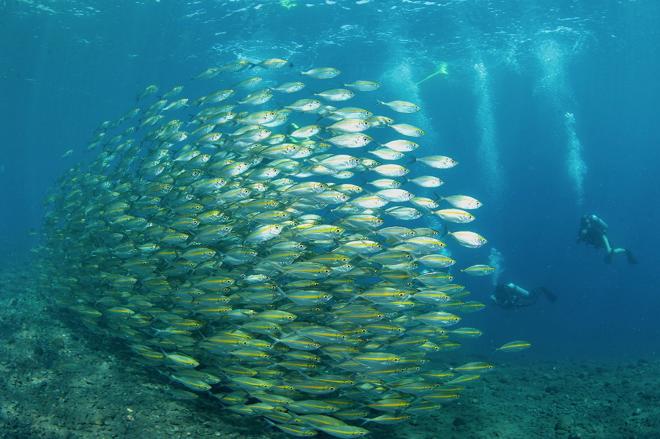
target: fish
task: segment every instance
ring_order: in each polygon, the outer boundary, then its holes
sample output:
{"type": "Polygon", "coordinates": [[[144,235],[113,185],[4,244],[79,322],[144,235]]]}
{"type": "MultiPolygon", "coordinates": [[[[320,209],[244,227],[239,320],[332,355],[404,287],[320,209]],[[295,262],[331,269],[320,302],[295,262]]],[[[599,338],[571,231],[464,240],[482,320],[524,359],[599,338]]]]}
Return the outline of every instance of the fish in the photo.
{"type": "Polygon", "coordinates": [[[196,368],[200,363],[195,359],[189,356],[183,354],[177,353],[170,353],[165,355],[165,360],[170,363],[172,367],[179,368],[196,368]]]}
{"type": "Polygon", "coordinates": [[[464,312],[476,312],[481,310],[485,308],[486,305],[481,302],[475,301],[468,301],[461,304],[460,305],[460,309],[464,312]]]}
{"type": "Polygon", "coordinates": [[[443,327],[451,326],[459,322],[461,319],[460,317],[454,314],[442,311],[436,311],[416,316],[415,319],[416,320],[429,325],[437,325],[443,327]]]}
{"type": "Polygon", "coordinates": [[[172,374],[171,373],[170,377],[173,381],[177,382],[192,390],[199,392],[205,392],[211,389],[213,387],[199,378],[189,376],[172,374]]]}
{"type": "Polygon", "coordinates": [[[454,232],[447,232],[453,238],[461,245],[465,247],[472,248],[478,248],[483,246],[488,242],[485,238],[477,233],[469,231],[458,231],[454,232]]]}
{"type": "Polygon", "coordinates": [[[324,99],[328,101],[337,102],[345,101],[350,99],[354,97],[355,93],[348,89],[344,89],[338,88],[340,89],[332,89],[323,91],[315,94],[315,95],[324,99]]]}
{"type": "Polygon", "coordinates": [[[154,84],[150,84],[152,85],[149,85],[138,95],[137,100],[139,101],[150,95],[157,93],[159,89],[157,85],[154,84]]]}
{"type": "Polygon", "coordinates": [[[374,91],[380,89],[380,83],[375,81],[363,80],[357,80],[350,83],[344,84],[345,87],[353,88],[359,91],[374,91]]]}
{"type": "Polygon", "coordinates": [[[465,224],[474,221],[475,217],[468,212],[460,209],[441,209],[433,212],[434,214],[445,221],[453,223],[465,224]]]}
{"type": "Polygon", "coordinates": [[[387,102],[379,101],[377,102],[388,107],[394,111],[400,113],[415,113],[420,111],[420,107],[413,103],[406,101],[398,100],[387,102]]]}
{"type": "Polygon", "coordinates": [[[442,200],[446,201],[454,207],[457,208],[467,210],[472,210],[480,208],[483,205],[480,201],[472,197],[465,195],[449,195],[451,196],[441,197],[442,200]]]}
{"type": "Polygon", "coordinates": [[[383,189],[377,192],[376,191],[376,195],[390,202],[403,202],[411,200],[415,196],[410,192],[403,189],[394,188],[392,189],[383,189]]]}
{"type": "Polygon", "coordinates": [[[303,98],[305,99],[300,99],[292,103],[285,107],[287,109],[303,112],[313,112],[317,110],[321,107],[321,102],[316,99],[307,98],[303,98]]]}
{"type": "Polygon", "coordinates": [[[289,64],[289,61],[279,58],[270,58],[261,61],[256,65],[269,69],[279,69],[289,64]]]}
{"type": "Polygon", "coordinates": [[[292,132],[290,136],[297,139],[306,139],[314,136],[318,134],[322,129],[317,125],[309,125],[307,126],[301,127],[292,132]]]}
{"type": "Polygon", "coordinates": [[[210,79],[216,76],[220,73],[220,68],[218,67],[209,67],[199,74],[194,77],[194,79],[210,79]]]}
{"type": "Polygon", "coordinates": [[[273,121],[276,117],[278,113],[273,110],[266,110],[249,114],[237,120],[244,124],[251,124],[262,125],[273,121]]]}
{"type": "Polygon", "coordinates": [[[374,155],[383,160],[394,161],[399,160],[404,157],[404,154],[402,153],[385,148],[373,150],[368,152],[374,155]]]}
{"type": "Polygon", "coordinates": [[[444,292],[436,290],[423,290],[416,292],[412,298],[414,301],[423,303],[428,304],[444,304],[448,303],[452,301],[452,297],[444,292]]]}
{"type": "Polygon", "coordinates": [[[368,184],[380,189],[395,189],[400,187],[402,183],[399,181],[387,178],[383,178],[385,179],[378,179],[368,182],[368,184]]]}
{"type": "Polygon", "coordinates": [[[369,434],[369,430],[365,429],[361,427],[348,425],[333,425],[329,426],[316,426],[317,429],[331,436],[347,439],[351,438],[362,437],[369,434]]]}
{"type": "Polygon", "coordinates": [[[404,410],[411,405],[410,401],[403,399],[390,398],[386,398],[366,405],[373,410],[391,412],[395,412],[404,410]]]}
{"type": "Polygon", "coordinates": [[[362,132],[370,128],[371,124],[367,120],[361,119],[351,119],[349,118],[340,120],[328,126],[327,129],[346,133],[357,133],[362,132]]]}
{"type": "Polygon", "coordinates": [[[482,264],[477,264],[461,269],[461,273],[462,272],[472,276],[486,276],[494,273],[496,269],[488,265],[482,264]]]}
{"type": "Polygon", "coordinates": [[[453,368],[451,370],[462,373],[471,372],[478,372],[483,373],[492,370],[494,366],[492,364],[485,362],[469,362],[453,368]]]}
{"type": "Polygon", "coordinates": [[[277,92],[289,94],[298,92],[305,88],[305,83],[298,81],[294,81],[290,82],[287,82],[271,88],[272,90],[277,92]]]}
{"type": "Polygon", "coordinates": [[[360,119],[367,120],[374,114],[368,110],[360,108],[350,107],[344,107],[346,108],[333,109],[330,114],[334,117],[341,119],[360,119]]]}
{"type": "Polygon", "coordinates": [[[371,127],[377,128],[385,126],[388,126],[394,123],[394,119],[391,118],[386,116],[379,115],[375,115],[375,116],[368,117],[367,120],[369,123],[371,127]]]}
{"type": "Polygon", "coordinates": [[[371,170],[383,176],[390,177],[399,177],[407,175],[410,171],[409,169],[401,165],[397,164],[387,164],[383,165],[379,165],[371,170]]]}
{"type": "Polygon", "coordinates": [[[301,72],[302,75],[308,76],[317,79],[331,79],[336,77],[342,72],[338,69],[333,67],[317,67],[319,68],[314,68],[301,72]]]}
{"type": "Polygon", "coordinates": [[[358,148],[363,147],[369,144],[373,139],[368,135],[360,133],[352,133],[348,134],[342,134],[328,139],[328,142],[336,146],[350,148],[358,148]]]}
{"type": "Polygon", "coordinates": [[[419,258],[418,262],[425,266],[433,268],[446,268],[453,265],[457,262],[450,257],[442,254],[432,254],[430,255],[426,255],[419,258]]]}
{"type": "Polygon", "coordinates": [[[457,328],[451,331],[450,332],[455,335],[462,337],[472,338],[477,337],[481,337],[482,333],[479,329],[473,328],[469,328],[465,327],[463,328],[457,328]]]}
{"type": "Polygon", "coordinates": [[[460,384],[462,384],[480,379],[482,377],[478,374],[464,374],[456,377],[448,381],[447,382],[446,384],[450,386],[454,386],[460,384]]]}
{"type": "Polygon", "coordinates": [[[266,419],[266,423],[267,422],[274,427],[277,428],[283,432],[296,437],[313,437],[318,435],[318,431],[311,427],[304,426],[295,424],[281,423],[276,423],[266,419]]]}
{"type": "Polygon", "coordinates": [[[406,136],[413,137],[421,137],[425,135],[425,131],[415,126],[408,124],[402,123],[397,124],[391,124],[388,126],[398,133],[406,136]]]}
{"type": "Polygon", "coordinates": [[[531,343],[527,341],[519,340],[508,342],[501,346],[496,349],[497,351],[508,352],[516,352],[520,351],[525,350],[531,347],[531,343]]]}
{"type": "Polygon", "coordinates": [[[260,105],[268,102],[272,99],[273,95],[272,91],[268,88],[264,88],[264,89],[256,91],[248,95],[238,102],[245,105],[260,105]]]}
{"type": "Polygon", "coordinates": [[[434,200],[426,197],[416,197],[416,196],[412,198],[411,197],[410,201],[414,206],[421,207],[427,210],[430,210],[435,209],[438,207],[438,203],[434,200]]]}
{"type": "Polygon", "coordinates": [[[397,119],[422,110],[409,100],[378,101],[381,85],[374,81],[344,79],[337,67],[312,68],[299,75],[285,58],[249,58],[212,66],[197,75],[194,87],[173,86],[160,97],[155,83],[128,111],[99,125],[89,142],[71,147],[89,149],[89,160],[72,167],[54,184],[47,201],[41,244],[34,255],[43,286],[101,345],[111,336],[137,364],[166,377],[180,398],[194,399],[202,392],[236,415],[265,421],[286,434],[301,437],[325,435],[343,438],[361,437],[426,414],[461,396],[464,387],[486,372],[488,363],[468,360],[452,369],[439,369],[429,360],[440,351],[449,364],[462,339],[480,337],[479,329],[458,326],[466,314],[484,309],[484,303],[466,299],[465,277],[489,272],[486,266],[464,264],[463,251],[453,252],[457,246],[478,248],[488,243],[477,232],[448,230],[443,223],[469,223],[481,202],[466,195],[442,195],[435,192],[445,181],[429,169],[449,169],[458,163],[447,156],[429,155],[431,147],[418,139],[424,130],[397,119]],[[353,98],[356,106],[341,104],[353,98]],[[392,110],[397,117],[381,115],[392,110]]]}
{"type": "Polygon", "coordinates": [[[393,140],[381,145],[392,150],[403,153],[413,151],[419,148],[419,144],[408,140],[393,140]]]}
{"type": "Polygon", "coordinates": [[[284,227],[280,224],[268,224],[256,228],[253,232],[246,236],[245,241],[251,243],[263,242],[268,241],[275,238],[282,233],[284,227]]]}
{"type": "Polygon", "coordinates": [[[433,155],[431,156],[419,157],[415,159],[415,160],[424,164],[432,168],[439,169],[449,169],[457,166],[458,162],[450,157],[438,155],[433,155]]]}

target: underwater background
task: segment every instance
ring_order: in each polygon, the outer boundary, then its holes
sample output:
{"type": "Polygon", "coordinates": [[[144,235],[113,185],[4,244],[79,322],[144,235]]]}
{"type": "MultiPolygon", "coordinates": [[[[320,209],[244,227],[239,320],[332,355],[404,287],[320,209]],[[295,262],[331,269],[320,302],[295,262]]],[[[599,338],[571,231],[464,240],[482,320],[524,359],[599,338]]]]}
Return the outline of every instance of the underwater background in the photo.
{"type": "Polygon", "coordinates": [[[435,146],[460,162],[443,191],[471,194],[484,203],[477,222],[478,231],[488,238],[490,248],[458,255],[467,261],[483,262],[496,247],[500,281],[512,281],[529,288],[544,286],[558,295],[554,304],[542,299],[532,307],[507,312],[489,303],[493,285],[492,277],[468,279],[474,298],[490,305],[470,319],[485,335],[465,350],[491,356],[493,347],[503,340],[531,340],[533,348],[517,354],[519,361],[599,361],[616,364],[639,358],[657,358],[660,345],[658,255],[660,132],[657,125],[660,96],[660,3],[653,1],[483,1],[471,0],[419,1],[320,1],[56,1],[0,0],[0,244],[6,267],[29,266],[43,220],[45,196],[67,169],[94,156],[85,149],[100,121],[117,118],[135,104],[136,97],[147,84],[159,84],[163,90],[188,80],[209,66],[246,58],[282,57],[290,61],[294,72],[321,65],[339,67],[347,78],[364,77],[380,81],[385,94],[420,104],[427,152],[435,146]],[[633,250],[640,264],[630,265],[622,258],[605,265],[602,252],[575,242],[581,215],[594,212],[607,222],[612,243],[633,250]]]}

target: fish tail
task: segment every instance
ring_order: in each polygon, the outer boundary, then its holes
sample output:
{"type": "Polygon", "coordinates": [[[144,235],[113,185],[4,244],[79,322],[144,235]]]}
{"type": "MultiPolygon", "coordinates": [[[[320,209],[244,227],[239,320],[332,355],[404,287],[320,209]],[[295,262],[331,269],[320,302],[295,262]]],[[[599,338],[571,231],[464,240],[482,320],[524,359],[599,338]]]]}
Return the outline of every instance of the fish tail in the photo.
{"type": "Polygon", "coordinates": [[[441,238],[452,234],[451,230],[449,229],[449,225],[446,223],[445,223],[440,227],[442,227],[442,231],[440,232],[440,236],[441,238]]]}

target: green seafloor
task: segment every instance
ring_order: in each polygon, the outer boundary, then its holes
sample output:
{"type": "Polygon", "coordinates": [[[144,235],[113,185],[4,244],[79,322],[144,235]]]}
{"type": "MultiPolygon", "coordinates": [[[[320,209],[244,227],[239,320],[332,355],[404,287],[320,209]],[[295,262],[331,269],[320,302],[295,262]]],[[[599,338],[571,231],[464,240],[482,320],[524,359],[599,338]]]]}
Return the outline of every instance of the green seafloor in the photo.
{"type": "MultiPolygon", "coordinates": [[[[17,268],[0,272],[0,438],[61,438],[284,438],[288,436],[252,419],[220,410],[217,403],[206,398],[189,399],[174,391],[171,383],[134,362],[124,344],[92,335],[75,320],[64,318],[46,290],[37,288],[38,274],[17,268]]],[[[660,437],[660,363],[657,359],[635,358],[615,362],[578,360],[574,361],[530,360],[517,358],[498,363],[498,370],[484,377],[479,384],[466,390],[461,399],[406,424],[371,428],[373,438],[449,438],[557,438],[648,439],[660,437]]]]}

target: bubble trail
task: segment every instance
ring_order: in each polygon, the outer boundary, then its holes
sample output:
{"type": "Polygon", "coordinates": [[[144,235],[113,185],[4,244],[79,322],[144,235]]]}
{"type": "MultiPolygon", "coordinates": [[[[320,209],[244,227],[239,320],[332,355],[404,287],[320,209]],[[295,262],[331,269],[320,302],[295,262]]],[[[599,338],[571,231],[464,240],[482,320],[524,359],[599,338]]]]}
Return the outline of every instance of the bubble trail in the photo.
{"type": "Polygon", "coordinates": [[[500,251],[493,247],[490,250],[488,261],[488,264],[496,269],[491,277],[493,286],[497,285],[499,281],[501,275],[504,270],[503,265],[503,256],[500,251]]]}
{"type": "Polygon", "coordinates": [[[474,63],[474,69],[476,73],[474,90],[477,100],[477,115],[476,115],[480,138],[478,150],[479,157],[484,174],[485,173],[488,189],[493,197],[497,198],[502,189],[502,180],[500,170],[500,156],[497,145],[496,138],[497,137],[490,82],[487,69],[483,62],[474,63]]]}
{"type": "MultiPolygon", "coordinates": [[[[566,107],[570,107],[574,100],[573,94],[566,77],[566,62],[564,50],[556,40],[549,39],[540,43],[537,49],[536,54],[543,70],[543,74],[539,81],[538,88],[544,92],[557,113],[563,112],[566,107]]],[[[575,128],[575,117],[573,112],[564,112],[564,130],[566,141],[566,172],[572,183],[578,206],[582,205],[584,198],[584,181],[587,171],[587,166],[583,156],[583,148],[575,128]]]]}
{"type": "Polygon", "coordinates": [[[587,166],[583,157],[583,148],[575,128],[576,123],[574,114],[570,112],[564,113],[565,123],[565,127],[567,138],[567,147],[568,151],[567,160],[567,165],[569,176],[572,179],[576,194],[578,205],[582,205],[584,200],[584,181],[587,171],[587,166]]]}

